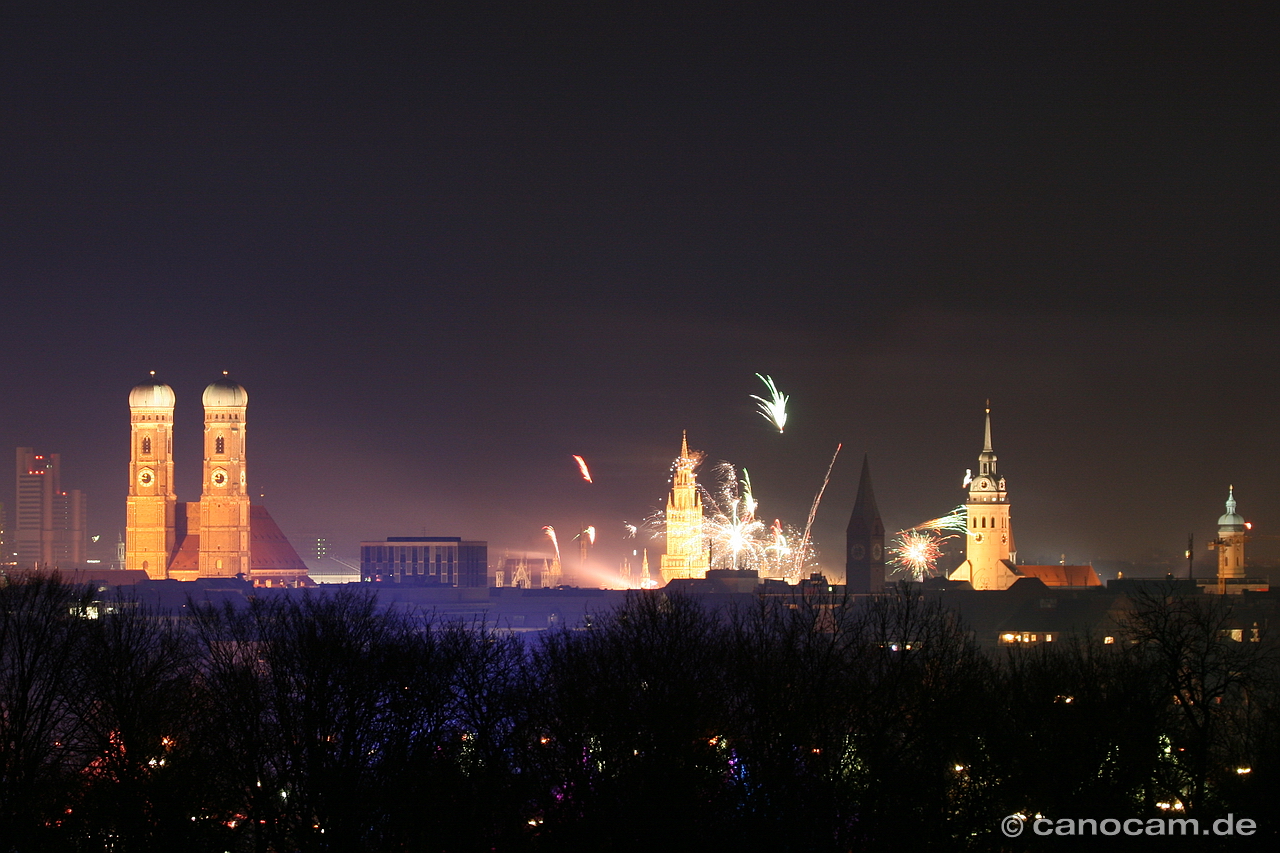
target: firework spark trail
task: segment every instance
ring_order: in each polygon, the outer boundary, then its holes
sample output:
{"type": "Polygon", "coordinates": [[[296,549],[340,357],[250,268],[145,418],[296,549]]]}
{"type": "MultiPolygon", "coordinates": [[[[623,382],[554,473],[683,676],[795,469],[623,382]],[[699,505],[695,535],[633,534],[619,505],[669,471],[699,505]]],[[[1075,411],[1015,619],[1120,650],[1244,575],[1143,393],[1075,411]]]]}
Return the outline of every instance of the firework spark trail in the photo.
{"type": "Polygon", "coordinates": [[[552,542],[554,547],[557,561],[558,563],[560,560],[560,550],[559,550],[557,537],[554,528],[551,526],[544,526],[542,529],[547,535],[552,542]]]}
{"type": "Polygon", "coordinates": [[[820,501],[828,484],[834,464],[843,445],[839,442],[827,469],[822,485],[815,498],[810,511],[803,534],[801,545],[796,556],[795,574],[799,575],[802,569],[802,562],[808,550],[808,546],[812,524],[814,522],[820,501]]]}
{"type": "Polygon", "coordinates": [[[596,531],[594,526],[588,526],[573,538],[578,539],[585,539],[589,544],[594,545],[596,531]]]}
{"type": "Polygon", "coordinates": [[[929,520],[906,530],[913,531],[930,530],[947,531],[952,533],[969,534],[967,518],[967,508],[963,504],[956,507],[947,514],[941,517],[929,520]]]}
{"type": "Polygon", "coordinates": [[[773,380],[769,375],[754,374],[765,384],[770,396],[766,399],[752,394],[751,398],[757,401],[759,414],[773,425],[782,433],[787,419],[786,405],[790,397],[778,391],[773,380]]]}
{"type": "Polygon", "coordinates": [[[583,478],[588,483],[593,483],[593,481],[587,465],[583,457],[575,454],[572,458],[576,460],[583,478]]]}
{"type": "Polygon", "coordinates": [[[635,525],[623,520],[623,524],[628,534],[624,538],[632,539],[635,538],[639,528],[635,525]]]}

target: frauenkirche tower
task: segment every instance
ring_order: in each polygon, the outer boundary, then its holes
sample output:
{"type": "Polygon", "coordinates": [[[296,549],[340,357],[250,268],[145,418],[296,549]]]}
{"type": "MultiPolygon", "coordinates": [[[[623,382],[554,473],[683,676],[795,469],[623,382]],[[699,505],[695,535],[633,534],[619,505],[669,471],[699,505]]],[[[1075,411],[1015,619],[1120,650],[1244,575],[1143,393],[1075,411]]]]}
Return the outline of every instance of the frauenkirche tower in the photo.
{"type": "Polygon", "coordinates": [[[170,559],[175,550],[175,514],[177,506],[173,480],[172,435],[175,394],[169,386],[156,381],[152,371],[152,380],[135,386],[130,392],[131,434],[130,484],[127,501],[125,568],[145,571],[153,579],[165,579],[170,559]]]}
{"type": "Polygon", "coordinates": [[[198,569],[200,577],[227,577],[250,572],[250,502],[247,490],[245,459],[245,418],[248,394],[243,387],[225,377],[212,383],[204,391],[204,439],[203,488],[199,506],[199,524],[200,536],[198,569]]]}
{"type": "Polygon", "coordinates": [[[310,585],[307,569],[264,506],[251,506],[247,483],[245,430],[247,391],[224,375],[204,390],[203,483],[199,502],[178,501],[174,489],[173,437],[174,391],[153,378],[131,389],[130,480],[128,498],[124,568],[145,571],[149,578],[191,581],[201,578],[238,576],[264,586],[310,585]]]}

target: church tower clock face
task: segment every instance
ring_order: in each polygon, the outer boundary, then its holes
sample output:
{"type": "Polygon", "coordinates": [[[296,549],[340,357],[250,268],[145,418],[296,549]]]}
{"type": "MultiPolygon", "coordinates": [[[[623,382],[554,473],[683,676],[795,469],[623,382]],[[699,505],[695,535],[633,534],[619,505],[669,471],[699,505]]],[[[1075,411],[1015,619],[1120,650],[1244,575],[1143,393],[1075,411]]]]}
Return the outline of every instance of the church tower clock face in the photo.
{"type": "Polygon", "coordinates": [[[141,486],[150,486],[154,481],[154,473],[149,469],[143,469],[138,474],[138,481],[141,486]]]}
{"type": "Polygon", "coordinates": [[[211,481],[214,486],[219,487],[226,485],[228,478],[226,472],[220,469],[213,471],[211,477],[211,481]]]}
{"type": "Polygon", "coordinates": [[[853,545],[850,550],[852,559],[857,560],[862,560],[865,556],[865,550],[862,544],[858,543],[853,545]]]}

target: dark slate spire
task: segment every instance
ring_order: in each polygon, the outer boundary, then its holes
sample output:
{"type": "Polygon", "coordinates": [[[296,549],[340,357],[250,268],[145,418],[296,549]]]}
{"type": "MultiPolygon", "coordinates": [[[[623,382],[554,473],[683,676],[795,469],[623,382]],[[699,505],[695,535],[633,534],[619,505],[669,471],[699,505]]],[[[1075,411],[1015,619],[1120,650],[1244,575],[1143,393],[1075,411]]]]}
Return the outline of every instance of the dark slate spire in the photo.
{"type": "Polygon", "coordinates": [[[879,593],[883,591],[885,573],[884,528],[875,499],[872,486],[868,458],[864,456],[858,492],[847,530],[846,584],[850,593],[879,593]]]}
{"type": "Polygon", "coordinates": [[[868,457],[865,453],[860,478],[859,486],[848,528],[850,532],[857,530],[864,534],[869,534],[880,520],[879,512],[874,496],[870,474],[868,457]]]}

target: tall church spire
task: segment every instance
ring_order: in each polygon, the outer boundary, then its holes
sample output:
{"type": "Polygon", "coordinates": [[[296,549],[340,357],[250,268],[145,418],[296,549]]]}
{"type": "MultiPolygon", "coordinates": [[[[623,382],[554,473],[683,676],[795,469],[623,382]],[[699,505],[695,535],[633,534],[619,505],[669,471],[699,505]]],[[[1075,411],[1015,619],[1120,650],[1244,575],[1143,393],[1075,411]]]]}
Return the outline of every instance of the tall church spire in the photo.
{"type": "Polygon", "coordinates": [[[983,451],[979,454],[979,469],[968,484],[966,553],[967,559],[951,576],[951,580],[967,580],[977,590],[1006,589],[1017,577],[1011,561],[1013,554],[1013,533],[1010,520],[1010,509],[1005,479],[997,474],[997,457],[993,450],[991,435],[990,400],[985,408],[983,451]]]}
{"type": "Polygon", "coordinates": [[[884,586],[884,528],[875,499],[870,476],[868,456],[864,455],[863,463],[857,495],[847,530],[846,586],[850,593],[881,593],[884,586]]]}
{"type": "Polygon", "coordinates": [[[990,402],[988,398],[985,410],[984,447],[979,456],[979,474],[993,478],[997,476],[996,466],[997,457],[993,450],[991,434],[990,402]]]}

